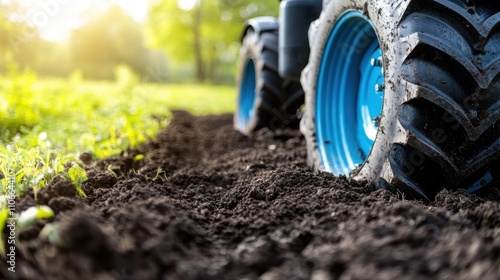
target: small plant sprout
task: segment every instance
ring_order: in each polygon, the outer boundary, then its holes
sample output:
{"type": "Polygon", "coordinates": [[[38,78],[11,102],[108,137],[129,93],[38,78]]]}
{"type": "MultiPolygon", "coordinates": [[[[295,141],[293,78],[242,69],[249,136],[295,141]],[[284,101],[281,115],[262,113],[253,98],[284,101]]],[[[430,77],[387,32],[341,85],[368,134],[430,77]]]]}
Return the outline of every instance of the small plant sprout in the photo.
{"type": "Polygon", "coordinates": [[[54,212],[53,211],[50,207],[46,206],[34,206],[22,212],[19,216],[17,220],[18,228],[20,231],[29,227],[33,225],[35,222],[39,220],[52,218],[54,216],[54,212]]]}
{"type": "Polygon", "coordinates": [[[155,181],[159,178],[163,180],[161,181],[168,181],[168,176],[167,176],[165,171],[160,167],[158,167],[155,177],[154,176],[153,181],[155,181]]]}
{"type": "Polygon", "coordinates": [[[46,238],[52,244],[57,247],[62,247],[63,245],[62,241],[60,237],[59,231],[58,229],[59,227],[57,223],[51,223],[49,224],[48,224],[41,230],[39,234],[39,238],[44,239],[46,238]]]}
{"type": "MultiPolygon", "coordinates": [[[[54,214],[53,210],[47,206],[34,206],[24,211],[17,217],[16,222],[17,226],[15,231],[21,231],[28,228],[34,224],[39,220],[53,218],[54,214]]],[[[2,206],[0,212],[0,233],[2,233],[7,223],[10,213],[9,209],[2,206]]],[[[2,239],[3,234],[0,234],[0,254],[5,257],[6,252],[4,246],[6,241],[2,239]]]]}
{"type": "Polygon", "coordinates": [[[2,234],[7,222],[7,220],[9,216],[9,209],[5,208],[4,210],[3,207],[1,211],[0,209],[0,254],[4,257],[6,256],[5,245],[5,243],[3,239],[3,234],[2,234]]]}
{"type": "Polygon", "coordinates": [[[135,162],[143,160],[145,157],[143,154],[139,154],[134,157],[134,161],[137,161],[135,162]]]}
{"type": "Polygon", "coordinates": [[[73,164],[73,165],[70,169],[69,167],[67,174],[69,178],[75,187],[79,195],[83,197],[87,197],[83,190],[82,187],[82,183],[86,181],[88,179],[86,171],[77,164],[73,164]]]}
{"type": "Polygon", "coordinates": [[[108,164],[107,171],[115,177],[118,177],[117,173],[114,171],[117,170],[117,171],[120,170],[120,167],[115,165],[110,164],[109,166],[108,164]]]}

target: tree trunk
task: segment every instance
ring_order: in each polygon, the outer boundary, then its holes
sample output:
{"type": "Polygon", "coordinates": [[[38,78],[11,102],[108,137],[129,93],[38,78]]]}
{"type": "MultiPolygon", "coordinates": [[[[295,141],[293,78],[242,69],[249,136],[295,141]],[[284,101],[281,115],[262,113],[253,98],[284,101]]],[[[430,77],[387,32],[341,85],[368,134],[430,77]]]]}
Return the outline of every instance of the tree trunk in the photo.
{"type": "Polygon", "coordinates": [[[196,73],[198,82],[203,82],[206,78],[205,68],[204,63],[202,51],[201,38],[201,24],[202,18],[201,20],[202,14],[202,1],[200,1],[198,7],[195,8],[194,15],[193,36],[194,34],[194,49],[195,61],[196,73]]]}

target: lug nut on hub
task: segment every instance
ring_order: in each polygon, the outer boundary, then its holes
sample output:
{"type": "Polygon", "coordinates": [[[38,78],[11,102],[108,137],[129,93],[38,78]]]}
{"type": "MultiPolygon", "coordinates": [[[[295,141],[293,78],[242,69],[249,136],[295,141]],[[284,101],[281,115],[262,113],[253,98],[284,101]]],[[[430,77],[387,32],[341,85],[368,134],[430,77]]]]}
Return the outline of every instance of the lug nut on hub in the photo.
{"type": "Polygon", "coordinates": [[[371,65],[374,67],[382,67],[383,63],[383,60],[381,56],[377,58],[372,58],[371,61],[371,65]]]}
{"type": "Polygon", "coordinates": [[[385,89],[385,85],[383,84],[376,84],[375,87],[375,91],[378,92],[383,92],[385,89]]]}

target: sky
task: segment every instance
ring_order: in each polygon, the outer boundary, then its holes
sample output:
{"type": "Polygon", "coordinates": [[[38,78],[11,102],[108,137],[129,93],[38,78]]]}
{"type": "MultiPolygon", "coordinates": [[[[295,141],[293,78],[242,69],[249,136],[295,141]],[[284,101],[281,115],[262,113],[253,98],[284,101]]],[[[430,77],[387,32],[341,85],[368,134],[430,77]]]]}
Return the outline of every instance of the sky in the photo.
{"type": "MultiPolygon", "coordinates": [[[[69,38],[71,33],[71,29],[78,27],[81,23],[78,18],[79,13],[88,9],[105,10],[112,3],[120,6],[138,22],[145,22],[147,18],[149,4],[150,0],[92,0],[82,1],[60,0],[20,0],[19,2],[28,7],[27,19],[30,23],[38,28],[42,37],[47,40],[63,42],[69,38]]],[[[187,0],[188,2],[195,0],[187,0]]]]}

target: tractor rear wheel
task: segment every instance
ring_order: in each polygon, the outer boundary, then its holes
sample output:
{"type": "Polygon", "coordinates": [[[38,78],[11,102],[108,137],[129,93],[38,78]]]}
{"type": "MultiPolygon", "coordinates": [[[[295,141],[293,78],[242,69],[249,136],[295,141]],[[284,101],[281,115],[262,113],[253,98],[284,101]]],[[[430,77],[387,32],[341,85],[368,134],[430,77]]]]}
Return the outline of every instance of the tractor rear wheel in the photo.
{"type": "Polygon", "coordinates": [[[250,28],[244,36],[240,52],[240,56],[238,82],[239,91],[234,122],[236,129],[243,133],[248,135],[257,130],[266,127],[272,130],[287,127],[294,127],[298,128],[299,124],[297,111],[303,103],[304,97],[299,81],[283,81],[279,74],[278,57],[278,31],[263,31],[259,33],[250,28]]]}
{"type": "Polygon", "coordinates": [[[307,142],[309,164],[316,169],[352,176],[356,179],[371,182],[378,186],[401,192],[407,196],[431,201],[441,189],[465,188],[470,192],[500,183],[500,2],[484,0],[412,0],[404,1],[337,0],[326,1],[320,18],[312,24],[309,32],[311,51],[309,63],[302,75],[302,83],[306,96],[305,114],[300,125],[307,142]]]}

